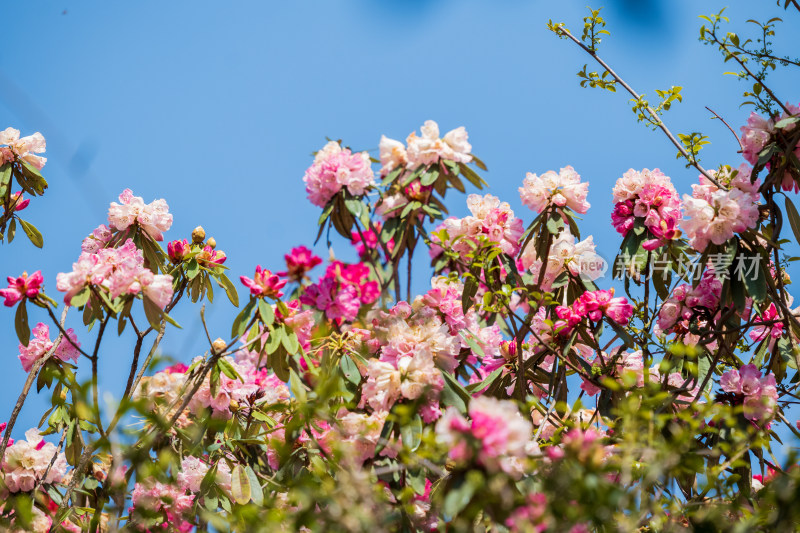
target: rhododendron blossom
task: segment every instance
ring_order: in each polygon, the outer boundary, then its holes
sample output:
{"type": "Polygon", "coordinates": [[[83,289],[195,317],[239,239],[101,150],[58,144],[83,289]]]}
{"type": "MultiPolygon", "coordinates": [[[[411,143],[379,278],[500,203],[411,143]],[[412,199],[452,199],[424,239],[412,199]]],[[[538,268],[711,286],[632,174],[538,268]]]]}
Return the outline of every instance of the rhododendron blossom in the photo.
{"type": "Polygon", "coordinates": [[[421,165],[429,165],[434,164],[441,160],[448,160],[460,163],[469,163],[472,159],[471,151],[472,147],[468,141],[468,134],[463,126],[447,132],[443,138],[439,139],[439,126],[434,120],[427,120],[420,129],[421,136],[417,136],[413,131],[406,139],[407,146],[406,155],[408,169],[414,169],[421,165]]]}
{"type": "Polygon", "coordinates": [[[750,183],[750,169],[744,165],[734,172],[727,168],[727,173],[716,173],[717,180],[728,185],[729,189],[719,189],[704,176],[700,175],[700,185],[693,185],[693,196],[684,195],[683,205],[685,218],[683,226],[692,247],[701,252],[705,250],[710,241],[719,246],[729,240],[733,235],[755,227],[759,217],[758,205],[760,200],[759,188],[760,180],[750,183]],[[732,179],[731,174],[737,174],[732,179]]]}
{"type": "Polygon", "coordinates": [[[26,271],[20,276],[16,278],[10,275],[7,279],[9,285],[7,289],[0,289],[0,297],[5,298],[4,305],[10,307],[15,305],[24,298],[32,299],[37,297],[44,281],[41,272],[37,270],[29,276],[26,271]]]}
{"type": "Polygon", "coordinates": [[[613,189],[614,210],[612,214],[612,223],[617,231],[626,236],[639,219],[653,236],[644,243],[645,249],[652,250],[680,236],[678,225],[681,218],[681,203],[677,192],[671,182],[670,178],[666,176],[658,169],[637,171],[631,168],[616,183],[613,189]]]}
{"type": "Polygon", "coordinates": [[[47,160],[45,157],[34,155],[46,152],[46,142],[41,133],[37,132],[32,135],[20,138],[20,131],[10,127],[0,132],[0,165],[5,163],[19,160],[29,164],[39,170],[43,168],[47,160]]]}
{"type": "Polygon", "coordinates": [[[720,379],[720,386],[723,391],[736,395],[743,405],[745,418],[757,423],[764,423],[770,419],[775,411],[778,399],[775,376],[771,373],[763,376],[755,365],[750,364],[743,366],[737,370],[735,369],[725,372],[720,379]]]}
{"type": "Polygon", "coordinates": [[[371,167],[369,155],[365,152],[353,154],[348,148],[343,149],[336,141],[330,141],[325,147],[316,154],[314,162],[306,171],[303,180],[306,184],[306,190],[309,200],[315,205],[323,207],[341,190],[345,187],[350,195],[359,196],[364,194],[368,188],[374,185],[374,175],[371,167]]]}
{"type": "Polygon", "coordinates": [[[145,204],[142,197],[135,197],[130,189],[125,189],[119,196],[120,203],[112,202],[109,209],[108,218],[110,227],[122,232],[135,223],[152,238],[157,241],[163,240],[163,232],[169,230],[173,221],[173,217],[168,211],[168,206],[166,201],[162,199],[155,200],[149,204],[145,204]]]}
{"type": "Polygon", "coordinates": [[[163,527],[162,524],[179,532],[189,532],[194,528],[186,518],[193,505],[195,496],[185,494],[184,489],[174,485],[162,483],[148,478],[146,482],[135,484],[131,497],[132,506],[129,511],[134,515],[137,511],[148,516],[152,513],[163,513],[163,518],[156,522],[156,527],[163,527]]]}
{"type": "MultiPolygon", "coordinates": [[[[43,357],[53,349],[54,344],[49,337],[49,326],[43,323],[39,323],[32,329],[32,337],[27,346],[20,343],[19,348],[19,358],[25,371],[30,371],[36,361],[43,357]]],[[[60,341],[53,352],[53,356],[65,362],[72,360],[76,364],[81,353],[78,348],[81,346],[73,329],[69,328],[66,333],[69,340],[62,337],[60,341]]]]}
{"type": "Polygon", "coordinates": [[[322,262],[322,259],[314,254],[311,250],[304,246],[301,246],[292,248],[289,254],[283,255],[287,266],[287,270],[282,272],[277,272],[277,276],[288,277],[289,281],[296,282],[302,281],[307,273],[322,262]]]}
{"type": "Polygon", "coordinates": [[[577,243],[575,238],[566,227],[554,239],[550,247],[544,274],[540,274],[543,264],[536,254],[536,247],[530,242],[519,257],[519,266],[524,270],[529,270],[538,284],[541,278],[541,288],[548,291],[555,281],[562,273],[567,272],[574,276],[580,276],[585,279],[595,280],[602,276],[606,269],[606,262],[595,252],[596,248],[592,235],[577,243]]]}
{"type": "Polygon", "coordinates": [[[38,430],[34,428],[25,433],[26,440],[18,440],[8,447],[1,469],[3,475],[2,481],[8,491],[13,492],[27,492],[33,490],[37,482],[48,483],[56,483],[61,481],[67,471],[67,462],[64,454],[59,452],[55,445],[44,441],[38,430]],[[56,458],[51,467],[50,465],[52,458],[56,458]]]}
{"type": "Polygon", "coordinates": [[[144,258],[141,250],[137,248],[132,240],[128,239],[123,245],[117,248],[104,248],[95,253],[83,252],[77,262],[73,264],[73,271],[68,273],[58,273],[57,278],[57,290],[66,292],[64,300],[68,305],[75,295],[89,285],[107,290],[112,298],[143,293],[159,307],[163,309],[173,297],[172,276],[153,274],[151,270],[144,267],[144,258]]]}
{"type": "Polygon", "coordinates": [[[548,206],[567,207],[578,213],[585,214],[591,206],[586,200],[588,193],[588,182],[581,182],[580,177],[570,165],[557,172],[551,170],[539,176],[528,172],[523,182],[523,186],[519,188],[520,197],[523,204],[538,213],[543,212],[548,206]]]}
{"type": "Polygon", "coordinates": [[[441,443],[449,448],[449,457],[456,461],[467,461],[474,457],[477,462],[491,471],[501,470],[516,476],[520,471],[520,461],[535,449],[534,441],[531,440],[533,427],[529,421],[522,418],[516,405],[510,401],[482,396],[471,400],[468,410],[469,420],[465,418],[455,409],[451,407],[437,423],[436,428],[437,437],[441,443]]]}

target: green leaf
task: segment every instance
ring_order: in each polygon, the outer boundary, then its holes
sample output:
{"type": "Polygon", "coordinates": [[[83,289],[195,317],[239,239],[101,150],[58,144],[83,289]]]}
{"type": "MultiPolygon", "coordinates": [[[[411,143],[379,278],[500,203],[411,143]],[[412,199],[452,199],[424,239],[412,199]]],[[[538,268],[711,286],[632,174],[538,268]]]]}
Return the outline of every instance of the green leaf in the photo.
{"type": "Polygon", "coordinates": [[[34,246],[42,249],[43,243],[43,238],[41,234],[37,228],[33,225],[25,221],[20,218],[19,220],[26,235],[34,246]]]}
{"type": "Polygon", "coordinates": [[[421,443],[423,426],[419,414],[415,414],[415,415],[411,422],[401,427],[401,437],[403,445],[411,452],[416,451],[421,443]]]}
{"type": "Polygon", "coordinates": [[[343,355],[340,360],[340,368],[345,379],[357,386],[361,381],[361,375],[357,366],[350,356],[346,355],[343,355]]]}
{"type": "Polygon", "coordinates": [[[302,404],[307,403],[307,395],[306,390],[302,383],[301,379],[293,369],[289,369],[289,379],[290,389],[292,393],[296,400],[302,404]]]}
{"type": "Polygon", "coordinates": [[[217,361],[217,365],[221,372],[231,379],[237,380],[241,380],[241,378],[238,374],[235,369],[228,360],[221,356],[217,361]]]}
{"type": "Polygon", "coordinates": [[[244,505],[250,502],[252,494],[250,481],[247,473],[241,464],[237,464],[231,473],[231,493],[237,504],[244,505]]]}
{"type": "Polygon", "coordinates": [[[251,466],[245,466],[245,472],[248,478],[251,491],[251,498],[254,503],[258,506],[262,506],[264,501],[263,493],[263,489],[260,483],[256,474],[253,470],[251,466]]]}
{"type": "Polygon", "coordinates": [[[298,353],[300,347],[298,338],[295,332],[285,329],[281,341],[287,352],[291,355],[298,353]]]}
{"type": "Polygon", "coordinates": [[[142,300],[146,317],[151,326],[157,331],[160,329],[163,312],[150,298],[143,294],[142,300]]]}
{"type": "Polygon", "coordinates": [[[239,296],[236,288],[229,278],[223,273],[218,274],[218,280],[219,284],[225,291],[228,297],[231,302],[235,307],[239,307],[239,296]]]}
{"type": "Polygon", "coordinates": [[[14,238],[16,234],[16,219],[12,218],[8,228],[7,234],[7,238],[9,243],[13,242],[14,238]]]}
{"type": "Polygon", "coordinates": [[[800,242],[800,215],[797,210],[793,203],[788,196],[786,196],[785,203],[786,210],[789,221],[796,240],[796,242],[800,242]]]}
{"type": "Polygon", "coordinates": [[[28,323],[28,316],[26,306],[26,301],[24,298],[18,306],[15,316],[15,327],[17,335],[20,341],[24,346],[28,346],[30,338],[30,329],[28,323]]]}
{"type": "Polygon", "coordinates": [[[452,405],[462,412],[466,412],[468,404],[471,398],[470,394],[463,387],[449,372],[442,372],[442,376],[444,377],[444,387],[442,391],[442,400],[445,405],[452,405]]]}
{"type": "Polygon", "coordinates": [[[422,186],[430,186],[438,180],[440,174],[438,169],[432,168],[422,176],[420,182],[422,186]]]}
{"type": "Polygon", "coordinates": [[[477,293],[479,286],[477,280],[471,276],[466,279],[463,292],[462,293],[462,309],[464,314],[468,313],[467,312],[473,304],[473,298],[477,293]]]}
{"type": "Polygon", "coordinates": [[[278,327],[270,331],[265,348],[268,354],[273,353],[281,344],[282,339],[284,335],[284,327],[278,327]]]}
{"type": "Polygon", "coordinates": [[[761,265],[760,256],[756,256],[757,262],[755,266],[755,273],[750,273],[740,272],[740,277],[742,277],[748,294],[755,302],[760,303],[764,301],[767,295],[767,284],[764,271],[761,265]]]}
{"type": "Polygon", "coordinates": [[[78,308],[86,304],[89,299],[91,295],[91,291],[87,285],[70,299],[70,306],[78,308]]]}
{"type": "Polygon", "coordinates": [[[258,298],[258,308],[260,317],[263,324],[268,326],[273,324],[275,319],[274,312],[271,305],[269,305],[264,299],[258,298]]]}
{"type": "Polygon", "coordinates": [[[200,267],[198,262],[193,258],[187,263],[186,268],[186,275],[187,279],[191,280],[195,278],[200,272],[200,267]]]}
{"type": "Polygon", "coordinates": [[[232,331],[231,336],[237,338],[242,336],[250,320],[252,314],[256,306],[256,301],[252,297],[248,303],[236,317],[232,325],[232,331]]]}

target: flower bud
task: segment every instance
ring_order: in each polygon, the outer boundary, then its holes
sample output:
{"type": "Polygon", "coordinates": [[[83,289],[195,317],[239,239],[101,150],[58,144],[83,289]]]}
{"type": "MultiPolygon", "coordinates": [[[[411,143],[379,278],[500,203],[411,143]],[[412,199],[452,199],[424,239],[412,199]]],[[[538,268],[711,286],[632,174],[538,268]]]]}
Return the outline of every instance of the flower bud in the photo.
{"type": "Polygon", "coordinates": [[[238,410],[240,406],[238,402],[236,400],[232,399],[231,398],[230,404],[230,408],[233,412],[234,411],[238,410]]]}
{"type": "Polygon", "coordinates": [[[212,249],[216,248],[216,242],[214,238],[213,237],[209,237],[207,241],[207,245],[212,249]]]}
{"type": "Polygon", "coordinates": [[[221,338],[217,338],[212,344],[212,353],[217,354],[221,353],[226,349],[227,345],[227,343],[221,338]]]}
{"type": "Polygon", "coordinates": [[[67,393],[66,389],[62,388],[62,389],[60,392],[60,399],[62,403],[67,401],[67,393]]]}
{"type": "Polygon", "coordinates": [[[205,239],[206,234],[204,228],[201,226],[197,226],[192,232],[192,239],[193,243],[198,244],[202,243],[205,239]]]}

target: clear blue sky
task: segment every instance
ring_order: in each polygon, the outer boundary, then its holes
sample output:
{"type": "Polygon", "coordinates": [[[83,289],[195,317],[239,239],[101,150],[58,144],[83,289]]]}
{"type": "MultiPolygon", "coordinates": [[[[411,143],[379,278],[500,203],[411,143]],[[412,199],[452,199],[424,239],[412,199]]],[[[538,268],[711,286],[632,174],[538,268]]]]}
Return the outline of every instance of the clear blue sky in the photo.
{"type": "MultiPolygon", "coordinates": [[[[48,293],[59,299],[54,278],[79,256],[81,239],[106,219],[107,205],[127,186],[147,200],[164,197],[176,221],[166,239],[184,238],[200,223],[228,255],[233,275],[251,274],[257,264],[278,270],[289,247],[314,241],[318,209],[307,202],[301,176],[327,135],[359,149],[375,149],[381,134],[401,139],[428,119],[437,120],[444,131],[464,124],[475,152],[489,165],[490,192],[509,202],[528,223],[532,214],[520,205],[517,189],[527,171],[539,173],[571,164],[590,184],[589,199],[593,206],[582,226],[584,235],[593,233],[601,254],[612,259],[620,243],[609,222],[612,183],[628,168],[659,167],[671,176],[680,193],[689,192],[698,175],[675,159],[675,150],[664,137],[636,124],[625,95],[579,88],[575,74],[589,59],[572,44],[556,39],[544,26],[551,18],[579,31],[585,3],[511,0],[338,0],[294,2],[73,2],[14,2],[3,7],[5,51],[0,56],[0,127],[13,126],[28,134],[39,130],[47,137],[49,162],[43,171],[51,184],[44,199],[35,199],[23,215],[45,233],[45,250],[37,250],[23,239],[2,248],[2,276],[42,269],[48,293]]],[[[685,100],[666,116],[674,132],[704,131],[714,143],[705,150],[706,166],[741,162],[733,136],[703,108],[709,105],[738,129],[750,111],[738,107],[745,86],[728,76],[716,52],[697,43],[699,16],[727,6],[734,21],[783,15],[773,2],[679,1],[609,0],[604,11],[612,34],[600,52],[633,86],[643,92],[683,85],[685,100]]],[[[165,352],[185,362],[205,349],[204,335],[197,327],[199,307],[185,306],[174,314],[185,329],[169,332],[162,346],[165,352]]],[[[17,360],[12,311],[0,309],[6,380],[0,392],[0,409],[9,411],[26,377],[17,360]]],[[[102,385],[118,390],[130,364],[130,336],[124,336],[101,354],[102,385]]],[[[234,310],[218,290],[218,302],[207,310],[213,336],[227,336],[234,310]]],[[[48,398],[44,395],[28,404],[14,436],[37,422],[48,398]]],[[[800,79],[775,76],[774,86],[791,96],[800,79]]],[[[464,198],[453,195],[452,213],[464,215],[464,198]]],[[[93,343],[94,334],[78,333],[82,343],[93,343]]],[[[343,256],[348,246],[336,240],[334,249],[343,256]]],[[[793,33],[788,24],[781,29],[789,43],[793,33]]],[[[419,274],[415,289],[426,289],[419,274]]],[[[326,255],[322,242],[316,252],[326,255]]]]}

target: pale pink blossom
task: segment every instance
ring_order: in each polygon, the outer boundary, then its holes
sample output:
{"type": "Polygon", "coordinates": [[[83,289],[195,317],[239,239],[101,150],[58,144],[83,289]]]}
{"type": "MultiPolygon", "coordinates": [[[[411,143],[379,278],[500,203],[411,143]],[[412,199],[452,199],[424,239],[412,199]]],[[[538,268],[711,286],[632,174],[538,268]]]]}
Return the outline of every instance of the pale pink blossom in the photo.
{"type": "Polygon", "coordinates": [[[587,212],[590,206],[586,200],[588,193],[588,182],[581,182],[578,173],[570,166],[562,168],[558,173],[551,170],[539,176],[528,172],[523,182],[523,186],[519,188],[520,197],[523,204],[538,213],[543,212],[548,206],[567,207],[576,212],[582,214],[587,212]]]}
{"type": "Polygon", "coordinates": [[[67,463],[64,454],[59,452],[55,445],[44,441],[38,430],[34,428],[25,433],[26,440],[18,440],[12,445],[7,448],[2,465],[3,481],[8,491],[13,492],[28,492],[33,490],[38,481],[50,484],[60,482],[66,473],[67,463]],[[55,455],[56,459],[52,467],[48,470],[51,460],[55,455]]]}
{"type": "MultiPolygon", "coordinates": [[[[49,326],[43,323],[39,323],[32,329],[32,336],[27,346],[19,343],[19,358],[25,371],[29,372],[37,360],[43,357],[53,348],[54,344],[49,337],[49,326]]],[[[79,343],[73,329],[69,327],[66,331],[69,340],[62,338],[52,355],[64,362],[72,361],[76,363],[80,355],[79,347],[79,343]]]]}
{"type": "Polygon", "coordinates": [[[644,242],[645,249],[653,250],[679,237],[681,233],[678,226],[681,216],[681,204],[680,199],[670,179],[657,169],[637,171],[630,168],[616,183],[613,189],[613,198],[615,205],[612,215],[612,224],[619,233],[626,235],[639,220],[653,237],[644,242]]]}
{"type": "Polygon", "coordinates": [[[336,141],[330,141],[322,150],[317,153],[314,163],[306,171],[303,180],[306,184],[306,190],[309,199],[315,206],[324,207],[344,187],[352,196],[362,196],[368,188],[375,184],[373,171],[371,167],[369,155],[365,152],[353,154],[349,149],[343,149],[336,141]]]}
{"type": "Polygon", "coordinates": [[[443,160],[449,160],[458,163],[469,163],[472,159],[471,151],[472,147],[468,141],[468,134],[463,126],[450,131],[440,140],[439,135],[439,128],[436,122],[428,119],[420,129],[421,136],[417,136],[416,132],[412,132],[406,139],[407,147],[407,165],[408,169],[414,169],[422,165],[431,165],[443,160]]]}
{"type": "Polygon", "coordinates": [[[595,280],[602,276],[606,269],[606,264],[603,258],[596,253],[596,246],[591,235],[582,241],[576,242],[575,238],[566,227],[555,238],[551,244],[546,267],[537,256],[535,246],[531,241],[525,248],[519,258],[519,264],[524,270],[528,270],[533,274],[533,278],[538,284],[540,277],[541,269],[545,267],[545,273],[541,279],[541,289],[550,290],[556,279],[564,272],[568,272],[574,276],[579,276],[585,279],[595,280]]]}
{"type": "MultiPolygon", "coordinates": [[[[203,479],[209,471],[210,467],[207,463],[196,457],[190,455],[183,458],[181,462],[181,470],[177,476],[177,481],[180,486],[194,493],[200,492],[203,479]]],[[[231,484],[231,471],[226,461],[221,460],[217,462],[217,469],[215,478],[216,484],[225,490],[230,490],[231,484]]]]}
{"type": "Polygon", "coordinates": [[[10,127],[0,132],[0,145],[5,145],[0,147],[0,164],[10,161],[19,160],[24,161],[40,171],[48,160],[44,157],[35,155],[46,151],[46,142],[41,133],[37,132],[32,135],[20,138],[20,131],[10,127]]]}
{"type": "Polygon", "coordinates": [[[104,224],[99,226],[88,236],[82,241],[81,250],[84,252],[93,253],[97,253],[100,249],[105,248],[108,243],[111,239],[113,235],[110,229],[104,224]]]}
{"type": "Polygon", "coordinates": [[[736,395],[738,403],[743,405],[745,418],[755,423],[763,424],[769,421],[776,409],[778,397],[775,376],[771,373],[763,376],[757,367],[751,363],[743,366],[737,370],[733,369],[724,373],[720,379],[720,386],[723,391],[736,395]]]}
{"type": "Polygon", "coordinates": [[[110,227],[122,232],[135,223],[152,238],[157,241],[163,240],[163,232],[169,230],[173,221],[173,217],[168,211],[168,203],[163,199],[157,199],[149,204],[145,204],[142,197],[135,197],[130,189],[125,189],[119,196],[120,203],[112,202],[109,208],[108,219],[110,227]]]}
{"type": "Polygon", "coordinates": [[[382,167],[380,172],[381,176],[385,176],[398,168],[404,168],[408,163],[407,155],[405,145],[399,141],[382,136],[379,145],[379,157],[382,167]]]}
{"type": "Polygon", "coordinates": [[[132,516],[131,524],[137,529],[143,530],[147,529],[137,522],[137,510],[149,518],[152,513],[163,513],[163,524],[167,524],[176,531],[182,532],[189,532],[194,528],[188,520],[195,498],[194,494],[186,494],[184,489],[175,485],[162,483],[151,478],[147,478],[144,482],[136,483],[131,495],[132,505],[129,511],[132,516]]]}
{"type": "Polygon", "coordinates": [[[535,446],[533,439],[533,427],[530,421],[523,418],[514,402],[483,396],[471,399],[468,409],[469,421],[454,408],[450,406],[436,425],[437,440],[450,450],[449,455],[452,460],[460,462],[467,461],[473,458],[489,471],[503,471],[515,477],[522,473],[520,461],[530,454],[535,446]],[[472,442],[477,442],[477,447],[473,449],[472,442]]]}

